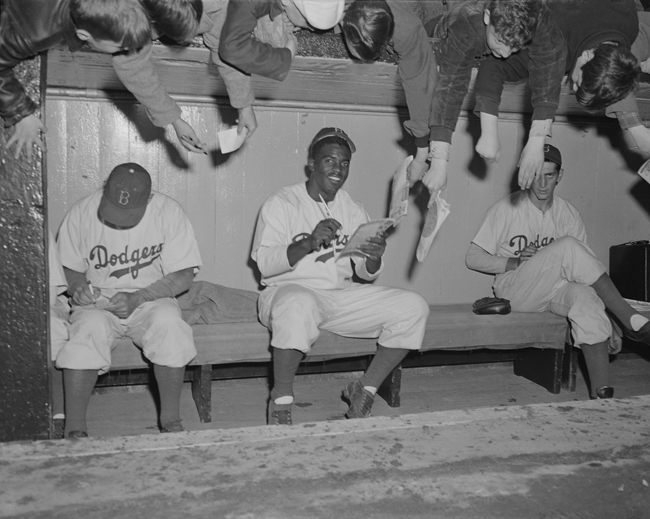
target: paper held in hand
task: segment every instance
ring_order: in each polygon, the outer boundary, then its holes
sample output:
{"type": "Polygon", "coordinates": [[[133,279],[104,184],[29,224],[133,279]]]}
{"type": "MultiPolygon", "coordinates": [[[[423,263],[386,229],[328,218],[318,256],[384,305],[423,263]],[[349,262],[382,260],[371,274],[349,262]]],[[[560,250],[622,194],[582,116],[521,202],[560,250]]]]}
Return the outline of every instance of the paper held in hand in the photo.
{"type": "Polygon", "coordinates": [[[221,131],[217,133],[221,154],[230,153],[240,148],[245,140],[248,131],[245,127],[242,132],[238,133],[238,127],[234,127],[227,130],[221,131]]]}
{"type": "Polygon", "coordinates": [[[416,253],[417,260],[421,262],[425,259],[436,235],[442,224],[450,212],[450,204],[440,197],[440,192],[438,192],[435,197],[431,197],[428,207],[424,225],[418,245],[416,253]]]}
{"type": "Polygon", "coordinates": [[[646,182],[650,183],[650,159],[649,159],[639,168],[638,173],[646,182]]]}
{"type": "Polygon", "coordinates": [[[366,243],[368,238],[377,236],[382,233],[395,224],[395,220],[392,218],[385,218],[383,219],[373,220],[359,226],[345,246],[338,255],[351,254],[360,254],[365,255],[358,247],[366,243]]]}

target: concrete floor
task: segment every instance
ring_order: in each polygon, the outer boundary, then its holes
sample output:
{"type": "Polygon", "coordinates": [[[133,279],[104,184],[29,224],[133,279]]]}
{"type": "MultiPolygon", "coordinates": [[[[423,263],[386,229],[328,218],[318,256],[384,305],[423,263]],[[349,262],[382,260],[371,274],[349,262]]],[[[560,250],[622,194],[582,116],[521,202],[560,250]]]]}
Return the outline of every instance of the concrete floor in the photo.
{"type": "Polygon", "coordinates": [[[183,421],[190,432],[162,435],[155,429],[155,407],[148,392],[141,389],[93,395],[89,412],[91,440],[9,443],[0,445],[0,517],[49,518],[238,518],[391,518],[395,517],[488,518],[646,518],[650,503],[650,362],[634,356],[620,356],[612,365],[612,381],[618,398],[608,401],[588,401],[585,382],[579,377],[577,392],[553,395],[526,380],[513,375],[510,363],[405,370],[401,409],[392,409],[379,399],[369,420],[340,420],[345,409],[339,392],[353,374],[299,377],[296,387],[295,426],[269,427],[263,425],[267,392],[265,380],[214,382],[212,424],[199,424],[188,387],[183,391],[183,421]]]}
{"type": "MultiPolygon", "coordinates": [[[[436,411],[588,400],[588,391],[584,376],[578,374],[575,392],[563,391],[555,395],[526,379],[514,375],[511,362],[405,369],[402,378],[402,405],[398,408],[390,408],[383,399],[377,398],[373,407],[373,416],[395,416],[436,411]]],[[[268,390],[266,379],[244,379],[240,380],[212,381],[212,423],[200,423],[188,382],[184,386],[181,403],[181,413],[186,430],[191,431],[265,425],[268,390]]],[[[157,432],[155,403],[147,386],[100,388],[100,394],[92,395],[88,412],[89,434],[93,437],[110,437],[124,435],[149,434],[157,432]]],[[[348,381],[360,375],[353,373],[297,376],[295,387],[296,404],[293,411],[294,424],[342,419],[347,407],[341,399],[341,391],[348,381]]],[[[611,364],[611,381],[616,397],[626,398],[632,396],[650,394],[650,355],[645,359],[630,352],[617,357],[611,364]]]]}

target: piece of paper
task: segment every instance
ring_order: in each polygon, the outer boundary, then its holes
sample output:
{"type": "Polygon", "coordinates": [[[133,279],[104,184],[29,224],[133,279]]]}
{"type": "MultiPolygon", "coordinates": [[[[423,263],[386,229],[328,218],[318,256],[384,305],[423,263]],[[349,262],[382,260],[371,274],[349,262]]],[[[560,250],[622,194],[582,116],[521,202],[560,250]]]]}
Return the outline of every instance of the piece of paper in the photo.
{"type": "Polygon", "coordinates": [[[422,262],[426,257],[434,239],[444,221],[450,213],[450,206],[445,200],[440,197],[440,192],[437,192],[436,197],[432,197],[429,202],[425,221],[416,252],[416,257],[418,261],[422,262]]]}
{"type": "Polygon", "coordinates": [[[232,152],[240,148],[246,139],[248,129],[244,128],[240,135],[237,130],[237,126],[217,133],[221,152],[223,154],[232,152]]]}
{"type": "Polygon", "coordinates": [[[409,193],[410,188],[407,169],[414,157],[409,156],[399,165],[393,177],[392,186],[392,193],[389,217],[395,219],[395,225],[407,214],[409,193]]]}
{"type": "Polygon", "coordinates": [[[359,250],[359,246],[367,243],[367,239],[378,235],[394,225],[395,220],[391,218],[385,218],[368,222],[359,226],[353,235],[338,255],[358,253],[359,254],[365,254],[359,250]]]}
{"type": "Polygon", "coordinates": [[[639,168],[638,173],[646,182],[650,183],[650,159],[649,159],[639,168]]]}

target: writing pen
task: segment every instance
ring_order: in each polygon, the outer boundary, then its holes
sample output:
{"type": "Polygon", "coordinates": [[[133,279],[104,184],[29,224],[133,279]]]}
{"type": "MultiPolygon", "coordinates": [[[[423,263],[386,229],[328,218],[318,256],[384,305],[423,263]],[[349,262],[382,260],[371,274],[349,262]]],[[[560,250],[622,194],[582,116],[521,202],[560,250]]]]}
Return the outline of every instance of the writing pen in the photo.
{"type": "Polygon", "coordinates": [[[94,295],[94,289],[92,283],[89,281],[87,281],[88,288],[90,289],[91,294],[93,298],[93,304],[96,304],[96,299],[94,295]]]}
{"type": "MultiPolygon", "coordinates": [[[[325,212],[325,216],[331,219],[336,220],[329,209],[328,205],[327,204],[321,194],[319,192],[319,197],[324,206],[325,212]]],[[[336,256],[336,249],[334,245],[332,245],[332,249],[335,256],[336,256]]],[[[338,235],[338,228],[335,233],[335,236],[338,235]]]]}

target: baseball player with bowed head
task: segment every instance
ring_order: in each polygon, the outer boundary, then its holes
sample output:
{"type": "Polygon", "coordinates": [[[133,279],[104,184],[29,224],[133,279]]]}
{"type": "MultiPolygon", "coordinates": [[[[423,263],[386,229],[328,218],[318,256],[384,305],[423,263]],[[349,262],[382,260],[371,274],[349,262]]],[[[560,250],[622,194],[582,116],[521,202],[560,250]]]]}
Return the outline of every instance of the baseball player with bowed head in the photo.
{"type": "Polygon", "coordinates": [[[86,408],[98,375],[107,371],[111,365],[111,347],[115,339],[124,335],[130,337],[153,364],[160,397],[160,432],[183,431],[179,411],[180,397],[185,367],[196,354],[191,327],[181,319],[181,312],[175,297],[190,288],[195,272],[202,263],[191,223],[180,205],[168,196],[151,190],[151,177],[143,167],[134,163],[124,163],[113,169],[103,188],[76,202],[66,215],[59,231],[58,242],[59,255],[65,272],[73,307],[70,319],[69,338],[56,357],[56,366],[64,370],[65,402],[65,437],[73,439],[87,437],[86,408]]]}
{"type": "Polygon", "coordinates": [[[372,281],[380,274],[386,242],[382,235],[369,238],[358,254],[339,256],[339,252],[358,227],[370,220],[364,208],[341,189],[349,174],[351,154],[356,150],[353,142],[341,129],[325,127],[317,133],[308,149],[308,180],[281,189],[266,200],[259,215],[251,256],[257,262],[265,287],[258,301],[260,321],[271,330],[274,380],[268,410],[268,424],[292,424],[293,381],[300,362],[318,337],[321,329],[347,337],[378,338],[377,352],[365,374],[359,379],[349,383],[342,394],[349,403],[347,418],[369,417],[377,388],[410,350],[418,350],[422,344],[429,307],[420,295],[405,290],[352,282],[353,266],[359,278],[372,281]]]}
{"type": "Polygon", "coordinates": [[[588,245],[584,223],[577,209],[554,192],[563,175],[561,152],[556,147],[546,144],[544,148],[544,162],[542,170],[529,189],[520,190],[499,201],[490,208],[466,255],[466,264],[470,269],[496,275],[493,287],[496,296],[509,299],[514,312],[541,312],[547,310],[569,319],[574,343],[582,349],[589,375],[591,398],[612,398],[614,391],[609,385],[609,362],[610,338],[613,353],[620,349],[620,337],[614,333],[606,309],[614,315],[631,338],[650,345],[650,322],[626,303],[610,279],[603,264],[597,259],[588,245]]]}

